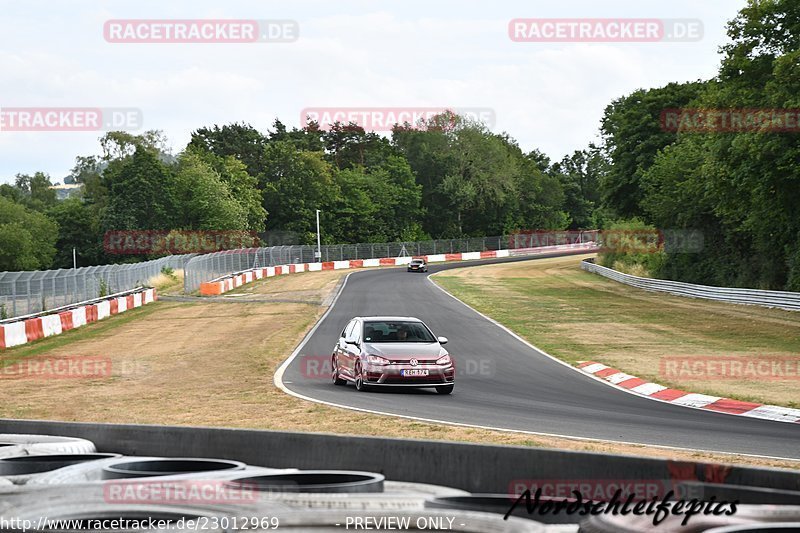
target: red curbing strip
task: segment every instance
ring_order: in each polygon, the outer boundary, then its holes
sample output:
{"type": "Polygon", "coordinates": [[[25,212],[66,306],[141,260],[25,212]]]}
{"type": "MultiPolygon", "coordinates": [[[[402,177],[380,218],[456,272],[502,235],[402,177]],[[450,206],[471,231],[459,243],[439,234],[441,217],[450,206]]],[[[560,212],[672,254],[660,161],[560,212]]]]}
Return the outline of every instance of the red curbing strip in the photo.
{"type": "Polygon", "coordinates": [[[661,400],[668,401],[668,402],[687,395],[688,392],[675,389],[669,389],[669,388],[650,395],[650,397],[661,400]]]}
{"type": "Polygon", "coordinates": [[[595,376],[603,378],[616,374],[620,373],[620,371],[616,369],[612,368],[608,368],[604,369],[594,373],[595,376]]]}
{"type": "Polygon", "coordinates": [[[593,373],[585,369],[593,365],[603,365],[595,361],[581,361],[575,365],[586,374],[598,377],[609,384],[626,390],[643,397],[667,402],[689,408],[694,408],[732,415],[744,416],[786,423],[800,423],[800,410],[781,406],[768,405],[725,398],[719,398],[709,404],[702,401],[710,395],[698,394],[692,394],[682,390],[667,388],[652,382],[632,376],[618,383],[613,383],[609,378],[622,372],[616,369],[608,368],[593,373]],[[683,402],[677,400],[687,397],[683,402]],[[642,385],[640,390],[634,390],[642,385]]]}
{"type": "Polygon", "coordinates": [[[648,382],[640,378],[631,378],[617,384],[619,386],[627,389],[631,389],[648,382]]]}
{"type": "Polygon", "coordinates": [[[724,398],[704,407],[706,409],[733,414],[742,414],[752,410],[763,405],[758,403],[746,402],[724,398]]]}

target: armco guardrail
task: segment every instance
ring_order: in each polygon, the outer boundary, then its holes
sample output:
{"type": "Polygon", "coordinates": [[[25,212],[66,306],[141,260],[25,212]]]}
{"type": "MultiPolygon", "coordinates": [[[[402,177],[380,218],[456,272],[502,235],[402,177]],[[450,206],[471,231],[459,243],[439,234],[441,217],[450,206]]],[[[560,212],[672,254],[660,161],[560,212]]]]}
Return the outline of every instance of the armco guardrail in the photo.
{"type": "Polygon", "coordinates": [[[36,271],[0,272],[0,318],[11,318],[39,313],[60,307],[72,305],[99,297],[103,294],[110,294],[129,290],[148,284],[148,280],[161,272],[163,268],[182,269],[195,254],[187,254],[162,257],[154,260],[139,263],[102,265],[72,269],[36,271]]]}
{"type": "Polygon", "coordinates": [[[730,288],[700,285],[666,280],[644,278],[627,274],[595,264],[592,260],[585,260],[580,264],[583,270],[595,273],[621,283],[645,290],[663,292],[680,296],[705,299],[738,304],[752,305],[789,310],[800,310],[800,293],[740,288],[730,288]]]}

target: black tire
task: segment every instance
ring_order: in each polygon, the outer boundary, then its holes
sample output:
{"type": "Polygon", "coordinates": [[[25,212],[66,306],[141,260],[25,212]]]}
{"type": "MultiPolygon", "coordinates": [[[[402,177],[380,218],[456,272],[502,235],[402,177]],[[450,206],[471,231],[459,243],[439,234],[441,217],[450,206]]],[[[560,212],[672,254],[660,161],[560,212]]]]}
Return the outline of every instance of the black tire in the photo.
{"type": "Polygon", "coordinates": [[[362,392],[370,391],[370,387],[364,383],[362,372],[362,368],[360,363],[356,363],[355,374],[355,386],[357,391],[362,392]]]}
{"type": "Polygon", "coordinates": [[[346,380],[342,379],[339,375],[338,369],[338,365],[335,355],[332,358],[332,383],[337,386],[341,386],[346,385],[346,380]]]}
{"type": "Polygon", "coordinates": [[[436,392],[440,394],[447,395],[451,394],[453,392],[454,388],[454,384],[438,386],[437,385],[436,392]]]}

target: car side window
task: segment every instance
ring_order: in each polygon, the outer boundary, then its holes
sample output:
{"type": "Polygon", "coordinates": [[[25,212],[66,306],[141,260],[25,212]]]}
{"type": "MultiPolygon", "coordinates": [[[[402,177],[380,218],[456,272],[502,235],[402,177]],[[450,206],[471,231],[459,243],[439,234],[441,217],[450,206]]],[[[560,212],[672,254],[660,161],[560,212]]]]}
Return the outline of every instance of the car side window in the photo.
{"type": "Polygon", "coordinates": [[[355,336],[354,334],[354,330],[356,329],[357,322],[358,321],[354,320],[349,323],[345,329],[344,334],[344,338],[347,340],[353,340],[355,336]]]}
{"type": "Polygon", "coordinates": [[[353,327],[355,323],[355,321],[350,321],[345,327],[342,332],[341,337],[345,339],[348,339],[353,327]]]}

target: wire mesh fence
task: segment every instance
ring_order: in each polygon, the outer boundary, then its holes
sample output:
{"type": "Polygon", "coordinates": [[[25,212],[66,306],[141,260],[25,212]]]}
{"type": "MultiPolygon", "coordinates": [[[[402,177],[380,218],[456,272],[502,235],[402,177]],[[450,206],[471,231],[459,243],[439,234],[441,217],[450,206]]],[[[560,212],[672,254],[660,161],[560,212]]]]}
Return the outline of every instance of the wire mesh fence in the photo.
{"type": "MultiPolygon", "coordinates": [[[[431,255],[546,246],[589,241],[596,237],[596,232],[564,232],[532,232],[501,236],[434,240],[413,242],[373,243],[326,245],[321,247],[319,260],[323,262],[391,257],[431,255]]],[[[198,290],[201,283],[229,274],[255,268],[298,263],[311,263],[317,261],[317,247],[309,245],[286,245],[264,248],[238,249],[200,255],[190,260],[184,270],[184,290],[187,294],[198,290]]]]}
{"type": "Polygon", "coordinates": [[[149,279],[161,272],[163,268],[182,269],[195,254],[168,256],[142,263],[105,265],[77,268],[40,271],[0,272],[0,320],[33,314],[68,305],[135,288],[146,284],[149,279]]]}

